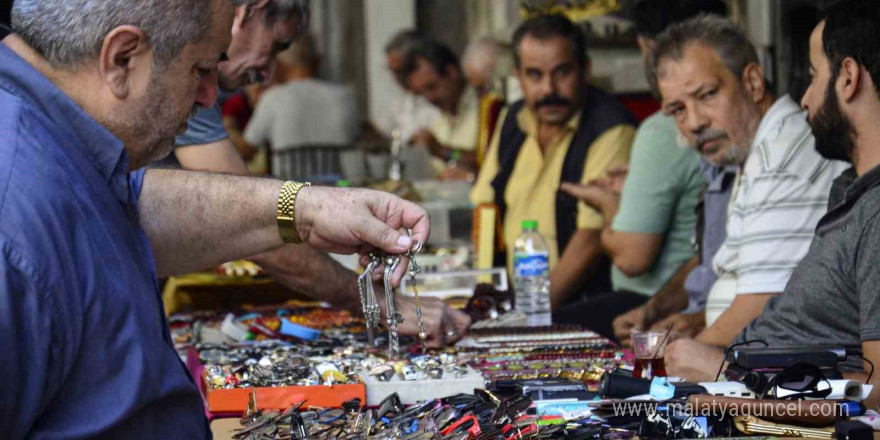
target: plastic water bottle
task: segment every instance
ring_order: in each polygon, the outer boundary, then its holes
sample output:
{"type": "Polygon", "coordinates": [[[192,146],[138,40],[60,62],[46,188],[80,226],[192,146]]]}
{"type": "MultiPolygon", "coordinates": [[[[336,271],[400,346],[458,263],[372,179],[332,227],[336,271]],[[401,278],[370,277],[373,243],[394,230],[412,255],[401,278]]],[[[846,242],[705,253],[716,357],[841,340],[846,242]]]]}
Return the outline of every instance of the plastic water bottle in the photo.
{"type": "Polygon", "coordinates": [[[549,250],[545,241],[538,231],[538,222],[533,220],[522,221],[522,232],[514,244],[514,285],[516,293],[516,310],[527,315],[527,326],[544,326],[551,325],[551,321],[549,265],[549,250]]]}

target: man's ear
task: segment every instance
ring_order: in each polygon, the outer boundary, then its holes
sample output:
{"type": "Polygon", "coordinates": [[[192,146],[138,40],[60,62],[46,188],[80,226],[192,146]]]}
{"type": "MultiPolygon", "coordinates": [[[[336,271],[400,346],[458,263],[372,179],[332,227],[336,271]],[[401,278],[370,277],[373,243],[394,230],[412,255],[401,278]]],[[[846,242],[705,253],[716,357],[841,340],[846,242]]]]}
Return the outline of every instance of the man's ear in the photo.
{"type": "Polygon", "coordinates": [[[134,26],[126,25],[112,29],[104,39],[99,56],[99,73],[105,84],[116,97],[121,99],[127,97],[131,91],[131,76],[138,59],[152,52],[152,47],[141,29],[134,26]]]}
{"type": "Polygon", "coordinates": [[[242,28],[245,24],[245,22],[249,19],[249,15],[252,14],[249,4],[245,6],[240,6],[235,8],[234,12],[234,16],[232,28],[231,32],[233,36],[237,34],[242,28]]]}
{"type": "Polygon", "coordinates": [[[592,66],[592,64],[591,59],[587,58],[584,65],[583,74],[583,79],[585,84],[589,84],[591,80],[592,66]]]}
{"type": "Polygon", "coordinates": [[[233,25],[233,29],[237,29],[242,27],[247,23],[262,15],[260,14],[268,4],[270,0],[257,0],[247,5],[238,7],[235,10],[233,25]]]}
{"type": "Polygon", "coordinates": [[[747,93],[755,103],[762,101],[767,93],[765,80],[762,67],[758,64],[753,62],[747,65],[743,71],[741,80],[747,93]]]}
{"type": "Polygon", "coordinates": [[[866,77],[862,75],[862,68],[853,58],[847,57],[842,61],[835,87],[837,87],[836,91],[841,100],[845,103],[853,100],[860,89],[867,85],[865,81],[866,77]]]}

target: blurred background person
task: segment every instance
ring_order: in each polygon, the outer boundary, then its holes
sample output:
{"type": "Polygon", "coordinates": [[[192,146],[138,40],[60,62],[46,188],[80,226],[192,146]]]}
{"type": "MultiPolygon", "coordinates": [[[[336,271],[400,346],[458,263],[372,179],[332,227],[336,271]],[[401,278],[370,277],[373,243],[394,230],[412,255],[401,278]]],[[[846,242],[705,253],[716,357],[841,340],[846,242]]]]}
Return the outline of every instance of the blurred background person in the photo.
{"type": "Polygon", "coordinates": [[[393,75],[402,93],[396,98],[386,112],[379,116],[376,124],[378,129],[390,139],[394,131],[398,130],[401,137],[404,141],[408,141],[420,130],[429,128],[433,122],[440,114],[439,110],[422,98],[408,89],[402,75],[403,67],[406,53],[420,41],[424,40],[424,37],[414,30],[409,29],[398,32],[384,47],[386,66],[393,75]]]}
{"type": "Polygon", "coordinates": [[[268,147],[271,152],[272,172],[275,177],[286,179],[314,180],[320,174],[338,174],[340,179],[339,152],[353,145],[359,134],[361,121],[353,90],[349,87],[316,78],[321,61],[312,36],[306,35],[294,42],[288,50],[278,55],[278,74],[283,84],[272,88],[263,94],[244,133],[245,140],[252,145],[268,147]]]}
{"type": "Polygon", "coordinates": [[[477,92],[478,96],[482,97],[497,87],[495,83],[503,80],[512,73],[513,63],[510,54],[510,46],[494,38],[483,37],[475,40],[467,46],[462,57],[462,65],[467,81],[477,92]]]}
{"type": "Polygon", "coordinates": [[[476,152],[477,170],[482,165],[482,161],[490,145],[499,117],[506,103],[507,95],[507,80],[513,73],[513,59],[510,45],[496,39],[487,37],[483,37],[475,40],[466,47],[462,60],[462,64],[468,83],[476,90],[479,97],[479,119],[478,136],[476,152]]]}
{"type": "Polygon", "coordinates": [[[476,153],[479,131],[479,98],[475,89],[468,84],[457,55],[444,43],[431,40],[422,40],[407,51],[401,75],[409,89],[429,102],[442,113],[435,119],[429,129],[423,128],[412,137],[412,141],[417,144],[425,145],[433,155],[453,167],[462,167],[475,171],[477,163],[476,153]]]}

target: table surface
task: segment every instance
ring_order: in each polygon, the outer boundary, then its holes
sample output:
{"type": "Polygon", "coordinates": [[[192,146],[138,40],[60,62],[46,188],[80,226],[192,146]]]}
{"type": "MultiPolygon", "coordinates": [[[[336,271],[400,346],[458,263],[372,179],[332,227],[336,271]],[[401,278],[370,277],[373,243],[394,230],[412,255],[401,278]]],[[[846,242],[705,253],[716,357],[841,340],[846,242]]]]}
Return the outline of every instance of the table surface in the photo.
{"type": "Polygon", "coordinates": [[[237,418],[228,418],[224,419],[217,419],[211,422],[210,426],[215,440],[232,440],[232,435],[234,434],[234,430],[243,428],[242,427],[237,418]]]}

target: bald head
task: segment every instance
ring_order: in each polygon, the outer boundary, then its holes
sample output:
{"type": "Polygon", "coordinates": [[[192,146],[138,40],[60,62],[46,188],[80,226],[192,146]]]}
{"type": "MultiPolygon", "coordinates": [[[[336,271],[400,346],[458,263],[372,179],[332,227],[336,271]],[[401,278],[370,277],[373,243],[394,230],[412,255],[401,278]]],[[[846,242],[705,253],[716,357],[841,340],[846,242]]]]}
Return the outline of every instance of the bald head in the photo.
{"type": "Polygon", "coordinates": [[[506,49],[503,43],[491,38],[481,38],[469,44],[466,49],[462,61],[462,67],[469,83],[480,91],[484,91],[488,89],[495,75],[498,63],[498,58],[506,49]]]}

